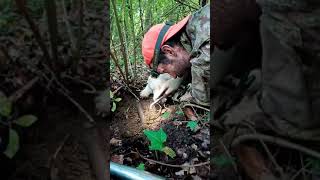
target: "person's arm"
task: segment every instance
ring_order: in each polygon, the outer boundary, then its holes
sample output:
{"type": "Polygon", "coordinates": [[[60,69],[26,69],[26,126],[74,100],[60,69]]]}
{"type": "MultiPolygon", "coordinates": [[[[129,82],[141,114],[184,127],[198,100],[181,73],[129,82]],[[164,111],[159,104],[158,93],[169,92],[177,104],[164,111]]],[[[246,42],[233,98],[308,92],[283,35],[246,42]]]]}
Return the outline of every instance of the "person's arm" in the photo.
{"type": "Polygon", "coordinates": [[[196,103],[200,105],[209,106],[210,104],[209,79],[210,81],[210,42],[208,42],[202,46],[198,51],[198,55],[195,57],[191,59],[191,72],[192,80],[191,87],[188,93],[189,93],[189,98],[187,94],[187,96],[183,96],[180,101],[185,101],[185,100],[196,103]]]}

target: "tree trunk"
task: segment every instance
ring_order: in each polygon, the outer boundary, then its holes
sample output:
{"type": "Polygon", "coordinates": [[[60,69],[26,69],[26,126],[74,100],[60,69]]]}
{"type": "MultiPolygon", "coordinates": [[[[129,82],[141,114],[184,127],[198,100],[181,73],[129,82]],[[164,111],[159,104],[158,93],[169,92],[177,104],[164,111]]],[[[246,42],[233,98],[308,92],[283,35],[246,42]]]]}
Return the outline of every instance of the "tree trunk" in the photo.
{"type": "Polygon", "coordinates": [[[127,80],[128,78],[128,60],[127,55],[125,49],[123,37],[120,26],[118,14],[117,15],[116,1],[114,0],[110,1],[112,2],[113,10],[115,16],[115,20],[118,31],[121,47],[121,50],[123,55],[125,67],[125,74],[127,80]]]}
{"type": "Polygon", "coordinates": [[[141,5],[141,0],[138,1],[139,5],[139,10],[140,14],[139,17],[140,15],[141,28],[141,32],[144,32],[143,21],[143,13],[141,5]]]}
{"type": "Polygon", "coordinates": [[[137,76],[136,75],[136,42],[135,31],[134,24],[133,15],[133,11],[132,0],[129,0],[129,8],[128,6],[130,19],[131,24],[132,36],[133,43],[132,44],[133,55],[134,63],[134,71],[133,75],[134,73],[133,77],[137,76]]]}

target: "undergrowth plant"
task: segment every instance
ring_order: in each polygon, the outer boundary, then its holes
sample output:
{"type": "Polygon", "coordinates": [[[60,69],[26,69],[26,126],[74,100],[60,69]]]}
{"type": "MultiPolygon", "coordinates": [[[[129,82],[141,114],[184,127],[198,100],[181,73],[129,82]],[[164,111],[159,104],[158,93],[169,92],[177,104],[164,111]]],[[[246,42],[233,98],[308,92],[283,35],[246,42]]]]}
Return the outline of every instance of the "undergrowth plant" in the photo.
{"type": "Polygon", "coordinates": [[[177,155],[176,154],[170,147],[164,145],[167,139],[167,135],[163,130],[161,127],[160,130],[157,131],[145,130],[143,132],[147,137],[148,139],[151,143],[150,147],[149,145],[149,150],[155,150],[163,152],[170,157],[173,158],[177,155]]]}
{"type": "Polygon", "coordinates": [[[121,101],[123,99],[119,97],[116,97],[112,91],[110,91],[110,97],[112,104],[112,105],[111,111],[114,112],[115,111],[117,107],[117,103],[121,101]]]}
{"type": "MultiPolygon", "coordinates": [[[[12,110],[12,103],[9,98],[7,98],[0,90],[0,122],[1,126],[5,126],[5,128],[9,128],[9,140],[5,150],[3,153],[9,158],[13,158],[19,149],[20,145],[19,139],[20,139],[18,134],[16,130],[12,128],[14,124],[15,124],[22,127],[28,127],[32,125],[33,123],[37,121],[37,117],[33,115],[24,115],[17,118],[13,115],[12,110]]],[[[0,139],[3,143],[3,137],[0,137],[0,139]]],[[[1,145],[1,141],[0,142],[1,145]]]]}

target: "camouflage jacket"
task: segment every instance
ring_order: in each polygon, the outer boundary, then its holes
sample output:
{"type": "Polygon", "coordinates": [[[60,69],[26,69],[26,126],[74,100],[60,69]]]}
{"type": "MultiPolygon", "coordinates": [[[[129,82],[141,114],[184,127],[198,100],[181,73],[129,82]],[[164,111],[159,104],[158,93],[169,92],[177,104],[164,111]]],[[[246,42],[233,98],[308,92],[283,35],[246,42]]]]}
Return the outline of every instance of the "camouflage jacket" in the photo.
{"type": "Polygon", "coordinates": [[[209,106],[210,102],[209,77],[210,79],[210,4],[206,5],[197,11],[193,14],[191,16],[186,26],[186,30],[183,32],[180,40],[185,49],[191,54],[191,70],[192,82],[190,91],[191,91],[192,101],[198,104],[202,105],[209,106]]]}

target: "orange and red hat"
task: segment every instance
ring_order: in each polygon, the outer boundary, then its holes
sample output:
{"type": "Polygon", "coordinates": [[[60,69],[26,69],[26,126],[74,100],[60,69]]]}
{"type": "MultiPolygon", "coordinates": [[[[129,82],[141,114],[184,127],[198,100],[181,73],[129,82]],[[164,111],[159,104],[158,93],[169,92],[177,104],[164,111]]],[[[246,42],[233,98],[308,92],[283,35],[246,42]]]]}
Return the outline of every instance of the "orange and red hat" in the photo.
{"type": "MultiPolygon", "coordinates": [[[[142,54],[144,58],[145,63],[150,67],[151,67],[151,64],[154,57],[155,49],[159,34],[166,24],[164,23],[160,24],[155,25],[148,30],[148,31],[144,36],[142,43],[142,54]]],[[[163,45],[163,43],[173,36],[178,32],[185,26],[188,21],[190,17],[190,15],[173,25],[171,25],[164,35],[159,48],[163,45]]]]}

